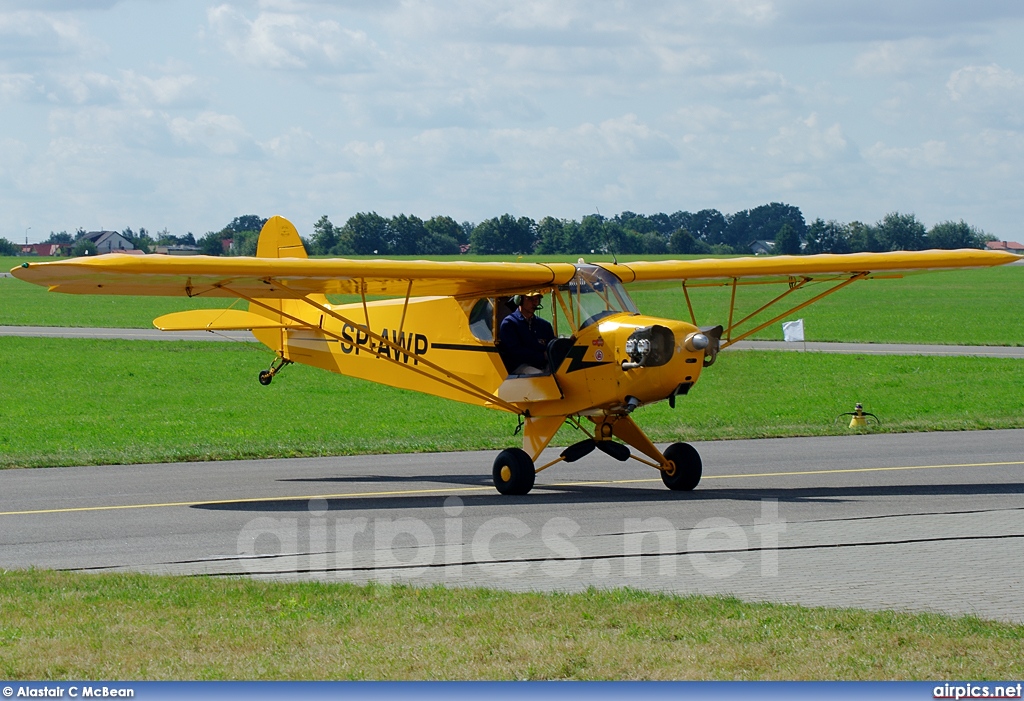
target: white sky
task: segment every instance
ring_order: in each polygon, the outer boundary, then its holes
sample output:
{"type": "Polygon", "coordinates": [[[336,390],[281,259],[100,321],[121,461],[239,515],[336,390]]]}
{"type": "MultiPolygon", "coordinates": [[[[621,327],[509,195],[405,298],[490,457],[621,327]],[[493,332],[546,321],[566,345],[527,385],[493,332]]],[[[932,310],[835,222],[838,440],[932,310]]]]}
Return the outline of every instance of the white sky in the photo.
{"type": "Polygon", "coordinates": [[[1014,0],[709,0],[691,1],[397,0],[210,2],[189,0],[0,0],[0,237],[38,242],[56,230],[140,228],[201,235],[242,214],[289,216],[306,236],[322,213],[339,225],[358,210],[477,221],[502,214],[569,217],[716,208],[728,213],[775,201],[799,206],[806,217],[875,222],[890,211],[913,212],[927,225],[961,218],[1001,238],[1019,241],[1024,202],[1024,3],[1014,0]]]}

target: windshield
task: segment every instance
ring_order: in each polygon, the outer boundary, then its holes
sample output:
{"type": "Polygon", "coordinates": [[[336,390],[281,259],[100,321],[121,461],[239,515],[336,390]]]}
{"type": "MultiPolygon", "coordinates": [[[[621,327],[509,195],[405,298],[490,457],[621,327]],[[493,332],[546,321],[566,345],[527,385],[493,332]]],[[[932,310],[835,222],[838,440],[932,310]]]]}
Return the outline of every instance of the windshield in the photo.
{"type": "Polygon", "coordinates": [[[570,300],[570,313],[580,329],[585,327],[607,316],[622,312],[637,313],[636,307],[616,277],[597,265],[578,264],[576,268],[576,274],[570,282],[559,287],[559,292],[567,292],[570,300]]]}

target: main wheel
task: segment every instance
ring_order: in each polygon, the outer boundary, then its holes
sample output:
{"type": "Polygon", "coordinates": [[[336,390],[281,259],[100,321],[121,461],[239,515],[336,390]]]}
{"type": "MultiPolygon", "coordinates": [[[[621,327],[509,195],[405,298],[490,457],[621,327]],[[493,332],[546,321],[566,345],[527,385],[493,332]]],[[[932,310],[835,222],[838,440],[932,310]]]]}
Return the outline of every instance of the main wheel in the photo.
{"type": "Polygon", "coordinates": [[[664,455],[674,465],[674,470],[670,475],[668,471],[662,470],[661,474],[664,484],[670,489],[676,491],[692,491],[698,484],[702,475],[702,463],[698,451],[687,443],[674,443],[665,450],[664,455]]]}
{"type": "Polygon", "coordinates": [[[535,469],[533,461],[525,451],[519,448],[509,448],[500,452],[494,461],[493,472],[493,478],[496,489],[502,494],[513,495],[524,495],[530,492],[535,482],[535,469]]]}
{"type": "Polygon", "coordinates": [[[273,379],[273,374],[268,370],[260,370],[258,378],[260,384],[266,386],[270,385],[273,379]]]}

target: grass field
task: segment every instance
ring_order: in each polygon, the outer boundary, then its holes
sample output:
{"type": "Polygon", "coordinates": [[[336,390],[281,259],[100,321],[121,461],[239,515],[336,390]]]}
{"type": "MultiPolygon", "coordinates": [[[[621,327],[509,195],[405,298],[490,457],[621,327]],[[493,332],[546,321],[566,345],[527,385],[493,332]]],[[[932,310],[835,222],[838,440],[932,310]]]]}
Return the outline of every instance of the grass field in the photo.
{"type": "Polygon", "coordinates": [[[267,679],[978,679],[1016,680],[1024,676],[1024,626],[936,615],[817,609],[767,604],[746,604],[730,598],[678,597],[627,590],[573,594],[515,594],[476,589],[458,590],[323,584],[274,584],[242,580],[170,578],[128,574],[94,575],[25,571],[0,573],[0,676],[8,680],[267,679]]]}
{"type": "MultiPolygon", "coordinates": [[[[9,467],[448,450],[495,449],[517,444],[514,416],[382,386],[299,365],[290,366],[267,388],[256,383],[257,371],[268,364],[273,355],[256,344],[115,341],[1,337],[0,350],[7,368],[0,376],[0,466],[9,467]]],[[[731,351],[722,356],[674,411],[664,403],[642,408],[634,416],[656,441],[848,433],[834,418],[858,401],[882,419],[882,432],[1024,427],[1024,363],[1011,359],[903,356],[889,357],[731,351]]],[[[580,437],[565,427],[554,444],[567,445],[580,437]]]]}
{"type": "MultiPolygon", "coordinates": [[[[804,318],[808,341],[826,341],[984,345],[1024,345],[1024,266],[1006,266],[994,269],[953,271],[914,275],[898,280],[873,280],[857,283],[794,315],[804,318]]],[[[150,327],[153,318],[178,310],[228,306],[229,301],[221,299],[62,295],[10,278],[0,278],[0,325],[150,327]]],[[[641,311],[668,318],[688,319],[689,315],[679,288],[636,291],[632,293],[641,311]]],[[[704,288],[690,291],[700,325],[728,322],[729,288],[704,288]]],[[[743,287],[738,294],[736,320],[783,291],[779,285],[743,287]]],[[[780,323],[775,324],[753,338],[782,340],[780,323]]],[[[788,298],[799,302],[823,290],[814,285],[810,291],[797,293],[788,298]]],[[[0,266],[11,267],[24,259],[0,259],[0,266]]]]}

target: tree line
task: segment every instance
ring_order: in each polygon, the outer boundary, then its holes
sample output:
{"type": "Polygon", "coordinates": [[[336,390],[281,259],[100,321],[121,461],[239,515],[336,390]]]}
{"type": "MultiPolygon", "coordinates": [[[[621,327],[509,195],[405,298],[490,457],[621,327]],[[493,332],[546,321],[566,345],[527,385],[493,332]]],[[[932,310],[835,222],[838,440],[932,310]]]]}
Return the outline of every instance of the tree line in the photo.
{"type": "Polygon", "coordinates": [[[388,219],[373,212],[353,214],[342,227],[335,226],[325,214],[315,225],[307,247],[315,255],[412,255],[457,254],[466,243],[473,254],[750,254],[753,241],[771,242],[773,254],[845,253],[866,251],[919,250],[930,248],[983,248],[986,241],[996,239],[963,221],[944,221],[928,229],[912,214],[890,213],[874,224],[816,219],[808,225],[798,207],[780,203],[772,203],[726,215],[715,209],[646,215],[626,211],[608,219],[598,214],[584,216],[579,220],[548,217],[538,220],[506,214],[474,224],[439,215],[425,221],[413,216],[401,215],[388,219]]]}
{"type": "MultiPolygon", "coordinates": [[[[166,228],[152,235],[142,226],[136,233],[130,226],[118,232],[138,249],[146,253],[152,253],[157,246],[196,245],[196,240],[191,232],[184,236],[171,235],[166,228]]],[[[82,228],[78,228],[73,236],[66,231],[55,232],[51,231],[49,237],[42,243],[61,244],[71,244],[70,255],[75,257],[83,255],[95,255],[97,251],[95,244],[91,241],[84,238],[88,232],[82,228]]],[[[16,255],[20,247],[0,237],[0,255],[16,255]]]]}
{"type": "MultiPolygon", "coordinates": [[[[781,203],[772,203],[726,215],[715,209],[646,215],[627,211],[609,218],[595,213],[579,220],[548,217],[539,220],[505,214],[475,224],[440,215],[424,220],[413,215],[381,216],[375,212],[357,213],[338,227],[325,214],[314,224],[311,236],[302,238],[311,255],[456,255],[467,251],[474,254],[514,255],[521,254],[749,254],[754,241],[770,242],[771,253],[791,255],[905,250],[977,248],[996,238],[961,220],[940,222],[928,229],[912,214],[893,212],[874,224],[816,219],[808,225],[799,207],[781,203]]],[[[123,230],[120,234],[147,253],[159,245],[195,245],[206,255],[255,255],[258,236],[266,219],[253,214],[235,217],[227,226],[196,239],[191,232],[178,238],[165,229],[151,236],[145,228],[123,230]]],[[[81,228],[73,239],[67,232],[51,233],[49,243],[75,243],[74,255],[90,253],[81,228]]],[[[5,250],[6,239],[0,239],[0,254],[5,250]]],[[[11,256],[17,249],[11,244],[11,256]]]]}

